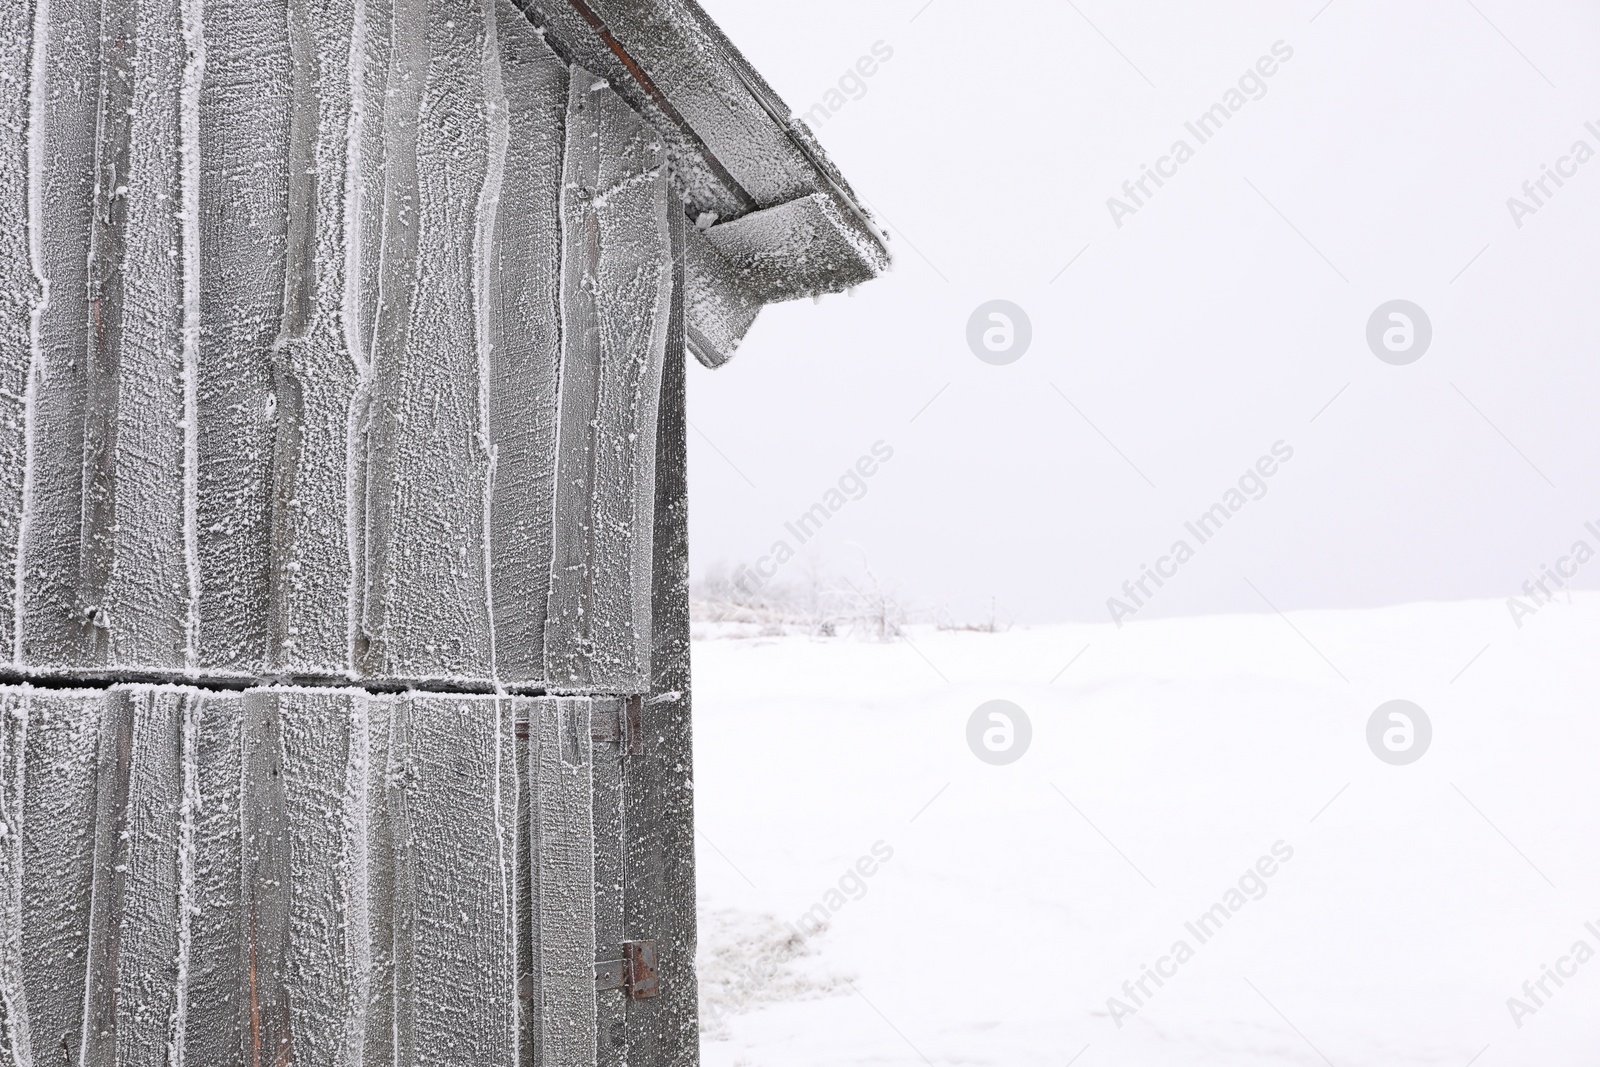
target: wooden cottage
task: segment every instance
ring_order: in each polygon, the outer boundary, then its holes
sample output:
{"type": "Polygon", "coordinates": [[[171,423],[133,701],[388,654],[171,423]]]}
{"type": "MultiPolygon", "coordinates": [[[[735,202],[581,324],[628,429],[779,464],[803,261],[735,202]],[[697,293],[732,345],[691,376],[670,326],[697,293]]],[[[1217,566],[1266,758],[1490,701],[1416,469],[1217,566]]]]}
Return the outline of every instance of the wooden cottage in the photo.
{"type": "Polygon", "coordinates": [[[888,265],[882,236],[805,132],[692,1],[687,0],[0,0],[0,650],[0,1061],[0,1067],[683,1065],[697,1060],[684,445],[684,350],[713,366],[728,359],[763,304],[857,285],[888,265]]]}

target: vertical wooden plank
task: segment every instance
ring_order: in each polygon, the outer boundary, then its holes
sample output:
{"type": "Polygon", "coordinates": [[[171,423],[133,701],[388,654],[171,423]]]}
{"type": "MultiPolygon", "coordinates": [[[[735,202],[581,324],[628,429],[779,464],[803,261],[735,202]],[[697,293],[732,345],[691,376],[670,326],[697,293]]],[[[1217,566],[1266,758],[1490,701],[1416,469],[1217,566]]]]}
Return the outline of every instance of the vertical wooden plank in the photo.
{"type": "Polygon", "coordinates": [[[129,689],[105,692],[97,755],[92,886],[88,919],[89,930],[80,1067],[113,1067],[117,1062],[117,999],[122,978],[120,963],[122,926],[129,903],[127,854],[133,842],[129,806],[138,696],[129,689]]]}
{"type": "Polygon", "coordinates": [[[183,78],[186,72],[185,28],[178,0],[142,0],[108,7],[101,59],[100,134],[96,167],[96,208],[89,249],[92,320],[86,388],[83,535],[79,594],[94,623],[92,661],[107,668],[182,669],[193,655],[190,524],[186,521],[189,406],[185,388],[188,368],[181,159],[183,78]]]}
{"type": "Polygon", "coordinates": [[[190,712],[194,691],[139,686],[115,688],[109,692],[98,765],[98,818],[82,1063],[84,1067],[168,1067],[171,1043],[182,1038],[192,898],[184,852],[186,821],[193,811],[185,779],[185,761],[192,760],[190,712]]]}
{"type": "Polygon", "coordinates": [[[83,542],[84,467],[87,397],[86,360],[93,316],[89,299],[88,251],[93,214],[103,8],[97,0],[53,0],[45,10],[46,29],[38,38],[45,54],[35,58],[31,130],[35,153],[30,228],[45,288],[36,326],[35,365],[27,383],[31,433],[30,517],[23,538],[21,658],[27,665],[88,666],[99,630],[93,604],[79,599],[79,572],[83,542]]]}
{"type": "Polygon", "coordinates": [[[534,1067],[581,1067],[595,1064],[598,1034],[594,966],[595,936],[594,887],[595,865],[590,702],[583,698],[541,698],[532,701],[528,759],[533,802],[531,859],[537,948],[535,999],[539,1029],[535,1045],[534,1067]]]}
{"type": "Polygon", "coordinates": [[[364,1007],[358,970],[364,958],[366,931],[366,850],[361,811],[366,801],[365,762],[366,694],[360,691],[271,688],[246,692],[246,898],[247,942],[252,952],[252,1027],[249,1049],[272,1061],[317,1065],[360,1064],[364,1031],[364,1007]]]}
{"type": "Polygon", "coordinates": [[[198,295],[202,311],[198,341],[197,508],[200,587],[198,661],[202,668],[257,674],[265,668],[267,654],[270,471],[274,422],[298,415],[291,400],[273,387],[273,352],[284,310],[290,115],[288,19],[283,1],[259,3],[242,0],[204,0],[202,8],[206,52],[197,116],[198,295]]]}
{"type": "Polygon", "coordinates": [[[352,615],[359,554],[350,453],[363,388],[370,369],[366,326],[356,305],[364,236],[377,248],[378,233],[362,234],[363,154],[372,148],[368,125],[383,114],[383,95],[367,83],[365,51],[372,29],[360,0],[319,0],[290,5],[287,23],[291,49],[286,263],[282,296],[282,329],[273,371],[273,394],[277,429],[272,458],[269,658],[273,670],[296,675],[347,676],[352,668],[352,615]]]}
{"type": "Polygon", "coordinates": [[[412,737],[416,712],[410,695],[395,697],[390,711],[389,770],[386,782],[386,796],[391,875],[388,887],[392,953],[392,999],[389,1007],[393,1042],[386,1062],[398,1067],[418,1067],[418,966],[417,957],[420,867],[417,861],[417,824],[421,816],[415,801],[416,781],[420,771],[412,737]]]}
{"type": "MultiPolygon", "coordinates": [[[[353,103],[350,128],[349,193],[346,221],[348,287],[343,314],[354,354],[356,381],[345,420],[346,516],[350,577],[345,590],[345,649],[352,677],[369,663],[374,650],[367,632],[366,591],[370,575],[368,531],[374,518],[368,503],[374,475],[369,459],[377,355],[403,332],[404,319],[385,309],[404,306],[415,279],[403,269],[415,257],[415,154],[391,155],[415,139],[418,89],[416,43],[421,6],[416,0],[355,0],[351,80],[353,103]]],[[[374,1040],[387,1041],[388,1033],[374,1034],[374,1040]]],[[[385,803],[380,793],[372,800],[376,806],[385,803]]]]}
{"type": "Polygon", "coordinates": [[[241,733],[243,780],[242,800],[243,856],[243,888],[241,900],[241,930],[246,964],[239,975],[240,994],[246,1004],[246,1055],[259,1062],[288,1063],[296,1056],[290,1018],[291,998],[285,980],[292,964],[290,933],[292,910],[291,828],[284,776],[281,708],[271,696],[258,690],[249,692],[243,698],[241,733]]]}
{"type": "Polygon", "coordinates": [[[558,379],[561,356],[559,293],[561,242],[559,195],[569,79],[566,68],[511,0],[491,0],[496,4],[501,92],[506,144],[486,299],[490,370],[488,419],[494,467],[490,538],[497,676],[508,685],[534,685],[545,681],[544,636],[550,575],[552,510],[554,506],[558,379]]]}
{"type": "MultiPolygon", "coordinates": [[[[623,959],[624,923],[625,843],[623,753],[626,746],[626,730],[618,730],[618,741],[595,741],[592,745],[592,809],[594,840],[594,907],[595,929],[594,959],[597,964],[623,959]]],[[[626,1010],[625,992],[618,990],[597,991],[597,1064],[601,1067],[620,1067],[627,1063],[626,1010]]],[[[623,701],[615,697],[593,698],[591,708],[595,721],[619,722],[623,701]]]]}
{"type": "Polygon", "coordinates": [[[535,795],[529,762],[525,758],[537,715],[536,704],[528,698],[514,697],[511,701],[516,742],[513,752],[517,781],[517,802],[515,844],[515,902],[516,944],[518,1064],[533,1065],[542,1024],[537,995],[538,937],[534,903],[535,897],[534,866],[537,853],[534,830],[535,795]]]}
{"type": "Polygon", "coordinates": [[[493,697],[453,697],[413,694],[397,701],[406,752],[403,772],[390,788],[402,794],[396,837],[395,932],[397,951],[395,1012],[407,1020],[403,1030],[397,1022],[395,1063],[453,1063],[511,1067],[517,1052],[514,894],[511,838],[515,823],[515,753],[510,701],[493,697]]]}
{"type": "Polygon", "coordinates": [[[598,78],[574,67],[570,91],[563,196],[563,348],[555,541],[546,652],[551,683],[619,692],[642,692],[648,680],[655,434],[661,367],[669,316],[672,262],[668,229],[669,193],[659,137],[598,78]]]}
{"type": "Polygon", "coordinates": [[[291,837],[292,906],[290,927],[292,1003],[291,1018],[296,1062],[313,1067],[360,1063],[360,1019],[355,970],[366,924],[364,892],[365,842],[354,831],[358,823],[357,805],[364,805],[360,747],[366,731],[366,693],[354,691],[271,690],[269,698],[277,705],[282,726],[283,774],[291,837]]]}
{"type": "Polygon", "coordinates": [[[488,494],[489,453],[480,392],[484,346],[475,299],[481,241],[479,229],[491,173],[482,59],[489,27],[476,0],[424,4],[401,0],[396,5],[395,72],[386,116],[389,171],[379,314],[373,361],[374,384],[366,438],[365,569],[361,666],[373,677],[416,679],[488,678],[494,675],[485,535],[488,494]]]}
{"type": "Polygon", "coordinates": [[[30,198],[37,193],[30,170],[33,156],[32,104],[37,58],[35,44],[36,3],[23,0],[0,6],[0,650],[14,657],[18,633],[19,557],[27,469],[28,381],[34,362],[33,315],[43,295],[34,260],[32,242],[36,236],[30,198]]]}
{"type": "Polygon", "coordinates": [[[398,1065],[398,1034],[407,1021],[396,1016],[396,948],[397,944],[396,903],[396,858],[406,846],[408,831],[396,821],[396,803],[404,777],[404,747],[397,745],[397,735],[406,725],[399,709],[403,699],[386,694],[369,698],[368,723],[369,748],[366,778],[368,871],[366,880],[369,908],[368,916],[364,1050],[364,1063],[398,1065]]]}
{"type": "Polygon", "coordinates": [[[349,856],[345,875],[349,880],[342,897],[345,914],[345,947],[350,974],[349,1011],[342,1055],[333,1061],[340,1067],[361,1067],[368,1062],[367,1038],[370,1022],[373,961],[372,939],[373,901],[371,874],[371,776],[374,763],[372,749],[374,700],[369,694],[358,694],[357,703],[352,707],[343,813],[349,856]]]}
{"type": "Polygon", "coordinates": [[[244,696],[233,693],[206,693],[200,698],[195,759],[196,783],[200,798],[194,829],[195,873],[187,990],[189,1008],[181,1050],[182,1062],[193,1064],[235,1064],[247,1061],[249,1052],[245,1041],[248,1005],[239,976],[247,972],[248,958],[241,919],[244,885],[243,766],[242,733],[244,696]]]}
{"type": "Polygon", "coordinates": [[[0,1065],[7,1067],[32,1067],[33,1059],[28,1007],[23,972],[24,885],[22,837],[25,831],[26,759],[30,691],[10,686],[0,689],[0,1065]]]}
{"type": "Polygon", "coordinates": [[[96,833],[98,752],[106,700],[104,690],[36,690],[31,693],[26,765],[27,787],[22,823],[23,907],[27,920],[22,929],[24,976],[33,1042],[39,1064],[78,1064],[83,1025],[96,833]]]}
{"type": "MultiPolygon", "coordinates": [[[[692,1067],[699,1062],[698,999],[695,969],[696,923],[689,601],[683,288],[681,268],[675,284],[658,428],[651,676],[650,697],[642,704],[644,751],[626,762],[627,927],[631,938],[656,939],[660,955],[661,995],[628,1003],[629,1067],[692,1067]]],[[[683,219],[673,217],[675,242],[683,240],[683,219]]]]}
{"type": "MultiPolygon", "coordinates": [[[[393,79],[411,68],[397,66],[394,48],[396,28],[414,24],[417,8],[413,0],[399,0],[398,18],[396,0],[353,0],[350,85],[353,100],[349,126],[348,191],[346,222],[348,287],[344,314],[361,374],[361,389],[351,414],[364,416],[363,406],[370,386],[370,364],[383,292],[382,279],[384,228],[391,215],[388,153],[390,90],[395,88],[397,98],[404,86],[393,79]]],[[[394,105],[415,114],[414,91],[394,105]]]]}

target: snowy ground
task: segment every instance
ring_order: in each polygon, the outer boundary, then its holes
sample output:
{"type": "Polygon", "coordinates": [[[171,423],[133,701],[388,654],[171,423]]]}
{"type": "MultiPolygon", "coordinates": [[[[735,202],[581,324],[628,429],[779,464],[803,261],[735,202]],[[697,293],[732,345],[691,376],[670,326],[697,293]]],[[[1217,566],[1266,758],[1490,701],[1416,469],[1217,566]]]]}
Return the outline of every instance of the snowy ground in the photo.
{"type": "Polygon", "coordinates": [[[1600,961],[1572,956],[1577,941],[1600,951],[1600,832],[1600,722],[1596,709],[1600,595],[1578,595],[1514,626],[1503,601],[1136,623],[1124,627],[1068,625],[986,634],[913,629],[904,643],[794,637],[736,639],[701,628],[695,648],[702,966],[706,1067],[873,1065],[1383,1065],[1580,1067],[1600,1057],[1600,961]],[[1035,733],[1027,756],[1007,768],[982,764],[967,747],[966,720],[981,702],[1011,699],[1028,711],[1035,733]],[[1367,748],[1366,721],[1381,702],[1415,700],[1433,719],[1432,749],[1413,766],[1388,766],[1367,748]],[[1147,977],[1134,1014],[1115,1022],[1108,1008],[1182,940],[1193,952],[1159,988],[1147,977]],[[1186,927],[1215,904],[1246,901],[1203,945],[1186,927]],[[1294,855],[1231,899],[1227,893],[1276,846],[1294,855]],[[1507,1005],[1550,967],[1576,974],[1537,986],[1519,1028],[1507,1005]],[[802,940],[787,927],[819,903],[831,916],[827,931],[802,940]]]}

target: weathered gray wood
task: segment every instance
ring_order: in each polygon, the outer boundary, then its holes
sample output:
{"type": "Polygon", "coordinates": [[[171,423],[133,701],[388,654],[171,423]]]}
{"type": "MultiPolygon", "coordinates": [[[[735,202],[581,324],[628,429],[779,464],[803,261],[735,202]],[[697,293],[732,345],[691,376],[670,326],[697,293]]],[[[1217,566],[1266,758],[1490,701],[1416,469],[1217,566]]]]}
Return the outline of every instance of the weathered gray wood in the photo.
{"type": "MultiPolygon", "coordinates": [[[[367,1039],[370,1032],[375,946],[372,867],[373,769],[384,765],[373,758],[375,728],[374,719],[379,703],[365,694],[356,694],[352,705],[344,809],[344,836],[349,852],[345,874],[349,881],[341,897],[346,926],[344,933],[350,977],[349,999],[350,1013],[342,1053],[332,1061],[340,1067],[360,1067],[369,1061],[367,1039]]],[[[387,720],[381,720],[378,726],[387,727],[387,720]]]]}
{"type": "Polygon", "coordinates": [[[83,544],[86,365],[93,311],[89,298],[88,255],[94,189],[100,68],[101,4],[94,0],[60,0],[49,5],[45,55],[32,66],[38,110],[30,128],[39,161],[37,215],[31,226],[47,291],[38,319],[35,367],[28,384],[32,424],[31,516],[23,540],[24,586],[22,597],[21,641],[24,661],[66,668],[89,665],[98,627],[93,605],[79,599],[79,577],[83,544]]]}
{"type": "Polygon", "coordinates": [[[747,288],[735,270],[697,228],[684,227],[682,259],[686,345],[702,364],[711,368],[719,367],[732,358],[747,332],[753,325],[763,305],[747,288]]]}
{"type": "MultiPolygon", "coordinates": [[[[537,920],[535,912],[535,865],[537,853],[533,827],[536,809],[534,781],[531,772],[530,745],[519,742],[516,747],[517,783],[517,803],[514,859],[515,869],[515,911],[516,947],[518,1064],[534,1064],[542,1026],[538,997],[538,975],[537,920]]],[[[530,737],[538,714],[536,701],[518,697],[511,700],[515,737],[530,737]]]]}
{"type": "Polygon", "coordinates": [[[33,1044],[39,1064],[77,1064],[82,1035],[97,813],[97,764],[105,701],[104,691],[31,690],[7,687],[8,692],[25,694],[30,717],[25,771],[28,783],[22,821],[24,923],[21,928],[25,983],[33,1044]]]}
{"type": "Polygon", "coordinates": [[[698,999],[695,968],[696,936],[692,718],[691,714],[685,372],[681,275],[676,281],[657,439],[655,553],[650,697],[642,705],[644,752],[626,760],[626,922],[630,937],[657,940],[660,957],[661,992],[656,998],[628,1002],[629,1067],[692,1067],[699,1062],[698,999]]]}
{"type": "Polygon", "coordinates": [[[274,670],[299,675],[341,676],[352,666],[352,615],[360,554],[349,459],[371,364],[368,322],[361,317],[359,288],[364,250],[376,266],[382,232],[362,222],[365,155],[381,156],[381,146],[368,133],[371,124],[381,129],[384,96],[379,85],[352,83],[352,49],[363,50],[365,35],[384,35],[359,19],[352,0],[291,4],[288,21],[290,116],[285,143],[288,162],[286,260],[280,301],[281,325],[272,382],[276,434],[272,450],[269,659],[274,670]]]}
{"type": "Polygon", "coordinates": [[[115,688],[107,693],[97,772],[98,802],[82,1064],[86,1067],[168,1067],[171,1041],[180,1037],[185,1011],[183,976],[187,974],[192,884],[184,884],[193,867],[184,857],[185,821],[194,814],[185,780],[186,742],[190,742],[193,692],[139,686],[115,688]]]}
{"type": "Polygon", "coordinates": [[[395,72],[386,118],[389,165],[380,304],[366,450],[366,569],[361,666],[373,676],[418,679],[484,678],[493,676],[493,651],[488,609],[487,550],[489,456],[485,409],[487,344],[475,300],[479,269],[493,227],[479,225],[492,192],[482,57],[486,31],[484,10],[465,0],[414,6],[407,0],[396,5],[395,72]]]}
{"type": "MultiPolygon", "coordinates": [[[[618,740],[592,743],[592,804],[594,835],[594,899],[595,933],[594,958],[597,963],[621,960],[626,933],[624,921],[625,843],[623,754],[626,746],[626,730],[618,730],[618,740]]],[[[597,1062],[600,1067],[620,1067],[627,1063],[626,1010],[625,994],[619,990],[605,990],[597,992],[597,1062]]],[[[591,713],[596,721],[606,718],[618,723],[623,701],[612,696],[592,700],[591,713]]]]}
{"type": "Polygon", "coordinates": [[[197,746],[201,812],[196,828],[196,900],[200,908],[191,936],[186,1057],[191,1062],[224,1063],[255,1059],[324,1065],[361,1065],[365,1023],[366,911],[366,694],[360,691],[273,688],[206,697],[197,746]]]}
{"type": "Polygon", "coordinates": [[[596,927],[593,889],[595,870],[590,702],[584,698],[542,698],[530,701],[529,773],[533,798],[531,855],[537,952],[534,994],[539,1028],[535,1046],[534,1067],[581,1067],[595,1064],[598,1033],[594,969],[596,927]]]}
{"type": "MultiPolygon", "coordinates": [[[[637,31],[645,21],[644,35],[672,29],[660,26],[660,19],[650,19],[647,5],[633,4],[638,10],[601,10],[593,0],[587,0],[582,7],[567,0],[520,0],[537,24],[548,28],[553,39],[559,41],[563,55],[623,89],[630,105],[666,134],[687,202],[693,205],[696,213],[711,211],[726,219],[755,208],[758,202],[714,154],[658,84],[654,94],[637,80],[597,31],[597,24],[611,34],[613,26],[637,31]]],[[[635,44],[631,41],[619,44],[630,56],[634,54],[635,44]]]]}
{"type": "Polygon", "coordinates": [[[814,250],[800,252],[790,262],[791,277],[781,299],[841,290],[872,279],[888,268],[887,239],[803,124],[794,123],[791,112],[696,3],[673,0],[521,0],[567,57],[608,79],[622,98],[666,137],[676,184],[693,219],[708,214],[723,222],[815,194],[825,197],[833,207],[819,218],[826,228],[814,250]],[[837,255],[821,256],[824,246],[837,255]]]}
{"type": "Polygon", "coordinates": [[[33,363],[33,313],[43,295],[29,243],[35,232],[30,201],[33,184],[30,174],[32,117],[31,98],[35,70],[34,41],[35,4],[19,0],[0,6],[0,653],[14,655],[17,636],[18,566],[27,465],[28,383],[33,363]]]}
{"type": "Polygon", "coordinates": [[[267,705],[276,723],[288,849],[287,967],[278,979],[286,991],[289,1010],[289,1042],[284,1051],[297,1063],[321,1067],[362,1064],[364,1010],[361,968],[367,952],[366,841],[362,828],[366,804],[365,759],[368,694],[351,690],[268,689],[247,694],[247,702],[267,705]]]}
{"type": "Polygon", "coordinates": [[[762,304],[843,290],[863,279],[840,271],[839,264],[860,262],[882,252],[873,236],[850,224],[847,211],[835,196],[816,192],[715,226],[705,233],[708,241],[733,269],[743,288],[762,304]]]}
{"type": "Polygon", "coordinates": [[[397,777],[391,752],[391,811],[395,846],[396,1064],[444,1063],[512,1067],[517,1051],[514,899],[511,836],[515,823],[516,760],[510,701],[498,698],[408,695],[396,699],[394,745],[404,745],[405,757],[397,777]]]}
{"type": "Polygon", "coordinates": [[[566,68],[510,0],[495,0],[499,47],[499,91],[493,106],[503,109],[504,167],[484,295],[490,344],[489,423],[493,451],[491,541],[493,572],[492,592],[498,678],[509,685],[536,685],[545,681],[544,642],[552,548],[558,380],[561,356],[559,293],[561,234],[559,206],[569,76],[566,68]]]}
{"type": "Polygon", "coordinates": [[[195,559],[190,484],[195,448],[187,430],[192,424],[193,338],[198,302],[185,287],[193,220],[183,209],[188,174],[180,147],[191,101],[182,86],[196,59],[186,48],[181,0],[145,0],[104,9],[112,19],[103,42],[96,217],[89,246],[91,306],[96,317],[89,348],[84,466],[84,536],[79,590],[86,608],[100,613],[92,659],[107,667],[182,669],[194,661],[195,559]]]}
{"type": "Polygon", "coordinates": [[[291,939],[293,908],[292,830],[286,792],[283,744],[283,720],[278,702],[269,695],[258,691],[247,693],[242,705],[241,740],[244,789],[241,798],[243,837],[243,890],[240,903],[246,968],[239,975],[241,996],[248,1002],[246,1047],[269,1063],[288,1063],[296,1057],[291,1020],[291,992],[286,981],[293,959],[291,939]]]}
{"type": "Polygon", "coordinates": [[[241,975],[248,973],[250,962],[243,918],[244,868],[242,727],[244,696],[233,693],[200,696],[194,773],[200,800],[194,823],[194,913],[191,919],[187,997],[189,1006],[181,1049],[182,1061],[191,1064],[234,1064],[248,1062],[250,1050],[246,1043],[250,1003],[241,975]]]}
{"type": "Polygon", "coordinates": [[[402,362],[408,347],[413,296],[418,284],[416,263],[419,241],[417,132],[426,70],[426,8],[422,0],[392,0],[386,83],[379,98],[383,101],[383,164],[380,176],[381,200],[380,244],[367,250],[377,252],[372,335],[366,384],[358,399],[360,408],[354,428],[358,438],[352,446],[362,483],[360,508],[362,572],[355,585],[360,614],[354,649],[355,663],[364,673],[383,675],[390,661],[385,630],[389,607],[386,594],[392,581],[388,573],[394,486],[393,455],[400,446],[393,363],[402,362]]]}
{"type": "Polygon", "coordinates": [[[406,771],[406,754],[398,732],[405,730],[405,718],[396,712],[400,701],[390,696],[372,697],[368,704],[367,825],[368,962],[363,1046],[367,1063],[393,1065],[400,1062],[396,1052],[400,1028],[408,1024],[396,1015],[396,964],[398,944],[396,914],[396,860],[406,842],[406,828],[395,817],[404,795],[400,788],[406,771]]]}
{"type": "Polygon", "coordinates": [[[29,719],[28,692],[10,688],[0,693],[0,1065],[7,1067],[33,1067],[29,1011],[24,980],[23,934],[24,914],[23,840],[26,787],[26,750],[29,719]]]}
{"type": "Polygon", "coordinates": [[[656,413],[670,301],[669,192],[659,137],[598,78],[574,67],[567,118],[567,142],[562,204],[564,234],[562,286],[563,361],[551,606],[545,641],[550,680],[555,685],[624,693],[641,691],[647,685],[656,413]]]}
{"type": "Polygon", "coordinates": [[[289,123],[294,111],[289,89],[289,40],[283,4],[240,0],[208,0],[201,6],[206,54],[195,119],[198,157],[187,211],[197,211],[198,336],[196,513],[199,584],[197,663],[208,670],[256,675],[266,668],[268,647],[269,547],[268,513],[274,422],[291,422],[299,416],[293,396],[274,388],[274,347],[283,315],[287,226],[285,191],[290,179],[289,123]]]}

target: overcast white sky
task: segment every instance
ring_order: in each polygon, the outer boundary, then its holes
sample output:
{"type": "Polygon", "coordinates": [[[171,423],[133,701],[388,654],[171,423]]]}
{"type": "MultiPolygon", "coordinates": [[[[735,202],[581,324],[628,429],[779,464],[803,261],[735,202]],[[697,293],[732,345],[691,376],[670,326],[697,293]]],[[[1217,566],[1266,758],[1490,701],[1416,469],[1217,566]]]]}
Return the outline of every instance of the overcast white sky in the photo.
{"type": "MultiPolygon", "coordinates": [[[[853,295],[768,309],[734,362],[717,373],[690,368],[692,531],[695,570],[759,558],[879,440],[894,453],[811,545],[841,569],[863,558],[917,602],[974,618],[994,599],[1018,621],[1107,620],[1107,600],[1185,537],[1196,551],[1138,616],[1349,606],[1511,595],[1600,525],[1595,309],[1600,158],[1577,168],[1519,228],[1506,202],[1584,141],[1599,152],[1600,8],[1570,0],[1333,0],[1112,3],[1108,0],[924,2],[702,0],[707,9],[798,114],[821,102],[878,42],[892,54],[819,129],[819,138],[892,233],[896,271],[853,295]],[[1433,324],[1432,347],[1413,365],[1389,366],[1367,347],[1367,322],[1379,305],[1400,298],[1419,304],[1433,324]],[[994,298],[1017,303],[1033,322],[1032,348],[1008,367],[982,363],[967,346],[968,317],[994,298]],[[1282,440],[1295,454],[1204,546],[1185,529],[1282,440]],[[1291,55],[1204,145],[1187,129],[1280,42],[1291,55]],[[1194,153],[1119,229],[1106,202],[1183,139],[1194,153]]],[[[1578,587],[1600,588],[1600,559],[1578,574],[1578,587]]]]}

